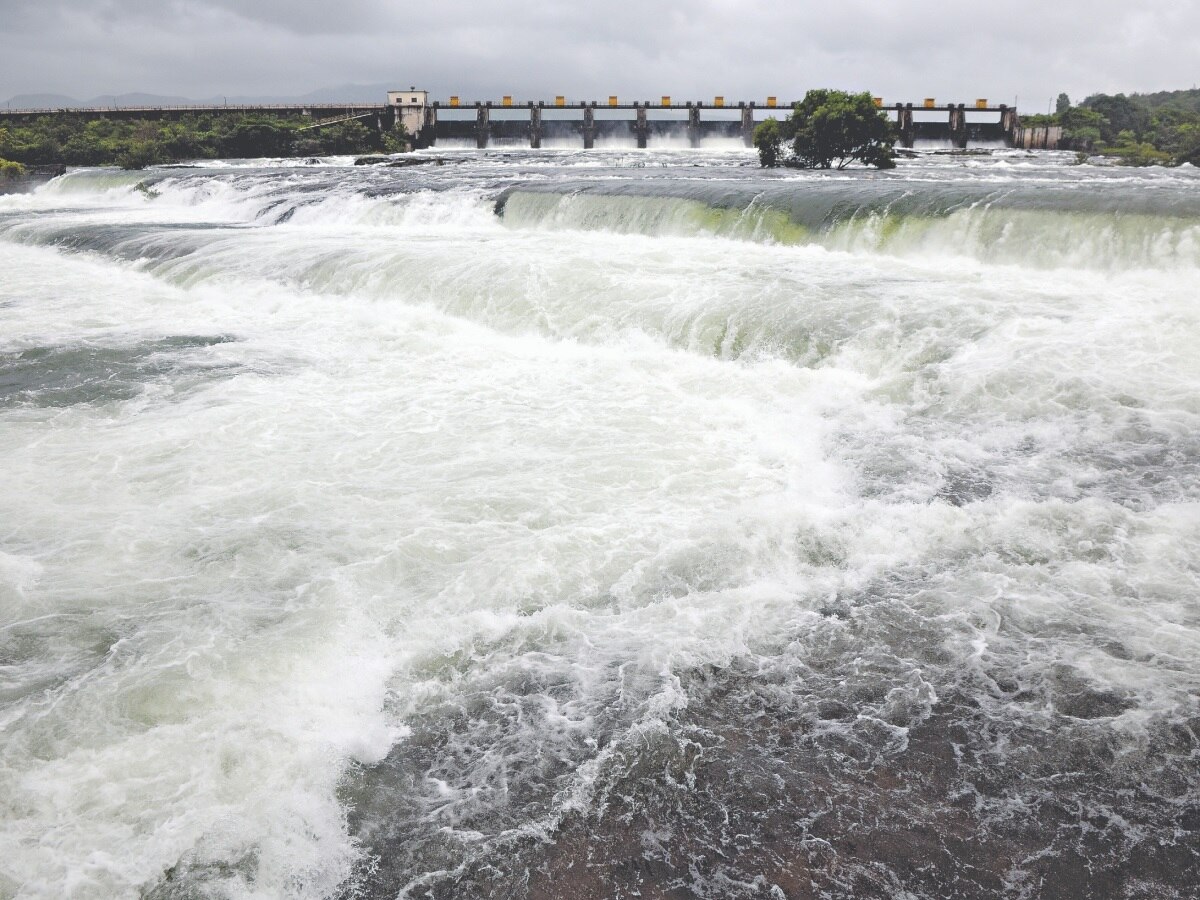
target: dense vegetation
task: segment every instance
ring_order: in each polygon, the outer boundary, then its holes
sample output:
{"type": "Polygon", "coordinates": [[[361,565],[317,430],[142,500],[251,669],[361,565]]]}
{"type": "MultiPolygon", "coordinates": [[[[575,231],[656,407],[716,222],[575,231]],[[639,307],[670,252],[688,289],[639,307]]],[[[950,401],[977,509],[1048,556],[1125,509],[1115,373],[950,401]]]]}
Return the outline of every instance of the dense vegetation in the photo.
{"type": "Polygon", "coordinates": [[[333,155],[373,152],[397,152],[406,148],[401,132],[381,134],[355,120],[303,131],[299,130],[313,121],[302,117],[278,118],[250,115],[202,114],[169,121],[153,121],[142,119],[102,118],[87,120],[74,116],[42,116],[23,123],[0,126],[0,159],[28,165],[115,165],[135,169],[150,165],[196,159],[333,155]]]}
{"type": "Polygon", "coordinates": [[[19,178],[25,174],[25,167],[20,163],[0,158],[0,181],[19,178]]]}
{"type": "Polygon", "coordinates": [[[875,105],[870,93],[850,94],[840,90],[809,90],[802,101],[794,105],[792,112],[782,123],[771,117],[758,126],[754,133],[754,143],[764,168],[783,165],[804,168],[841,169],[854,162],[881,168],[893,168],[894,131],[891,122],[875,105]]]}
{"type": "Polygon", "coordinates": [[[1022,116],[1025,125],[1061,125],[1066,148],[1111,157],[1127,165],[1175,165],[1186,163],[1200,166],[1200,89],[1149,94],[1117,95],[1097,94],[1090,96],[1077,106],[1073,106],[1066,94],[1060,94],[1054,115],[1022,116]]]}

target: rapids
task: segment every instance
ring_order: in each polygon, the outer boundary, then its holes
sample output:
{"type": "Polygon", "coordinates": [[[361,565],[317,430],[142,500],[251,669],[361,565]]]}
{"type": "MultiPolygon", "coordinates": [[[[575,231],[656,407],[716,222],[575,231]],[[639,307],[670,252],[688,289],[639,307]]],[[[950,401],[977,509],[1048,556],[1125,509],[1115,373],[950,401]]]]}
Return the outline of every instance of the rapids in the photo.
{"type": "Polygon", "coordinates": [[[330,898],[1189,898],[1200,880],[1200,177],[1194,169],[1075,167],[1072,154],[919,155],[892,172],[763,172],[746,150],[607,150],[429,151],[439,162],[402,169],[255,159],[135,172],[77,169],[30,194],[0,197],[0,886],[0,898],[330,898]]]}

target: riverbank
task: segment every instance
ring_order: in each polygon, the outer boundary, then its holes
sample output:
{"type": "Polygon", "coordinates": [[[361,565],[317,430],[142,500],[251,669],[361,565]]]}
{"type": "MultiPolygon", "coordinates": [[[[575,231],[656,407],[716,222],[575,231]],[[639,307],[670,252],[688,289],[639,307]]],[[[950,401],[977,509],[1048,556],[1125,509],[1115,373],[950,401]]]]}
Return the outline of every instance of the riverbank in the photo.
{"type": "Polygon", "coordinates": [[[0,158],[25,165],[116,166],[127,169],[199,159],[282,157],[301,157],[398,152],[407,148],[403,131],[380,131],[357,120],[339,121],[315,128],[312,118],[253,115],[219,115],[210,113],[193,115],[167,121],[112,118],[87,119],[50,114],[0,125],[0,158]]]}
{"type": "Polygon", "coordinates": [[[66,174],[66,166],[60,165],[46,165],[44,166],[22,166],[21,174],[11,175],[0,179],[0,195],[26,193],[30,192],[53,178],[66,174]]]}

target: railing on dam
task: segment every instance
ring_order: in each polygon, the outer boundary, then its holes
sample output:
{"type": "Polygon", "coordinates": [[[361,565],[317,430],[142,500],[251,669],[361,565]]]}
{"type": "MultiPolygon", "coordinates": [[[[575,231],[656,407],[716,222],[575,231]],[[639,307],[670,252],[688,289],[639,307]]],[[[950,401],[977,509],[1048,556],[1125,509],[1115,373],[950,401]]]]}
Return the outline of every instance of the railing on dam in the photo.
{"type": "Polygon", "coordinates": [[[0,108],[0,118],[24,118],[48,115],[66,115],[90,117],[166,117],[182,115],[220,114],[250,114],[255,113],[297,115],[333,114],[339,111],[384,112],[391,108],[386,104],[348,103],[309,103],[305,104],[231,104],[215,105],[103,106],[22,108],[0,108]]]}

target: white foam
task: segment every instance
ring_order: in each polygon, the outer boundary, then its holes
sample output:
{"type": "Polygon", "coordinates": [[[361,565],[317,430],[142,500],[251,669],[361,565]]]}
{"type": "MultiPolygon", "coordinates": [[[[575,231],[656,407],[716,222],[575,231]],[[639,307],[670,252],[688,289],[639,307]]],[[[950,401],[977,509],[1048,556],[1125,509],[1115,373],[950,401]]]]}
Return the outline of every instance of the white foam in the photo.
{"type": "Polygon", "coordinates": [[[503,181],[578,163],[566,153],[464,163],[457,186],[369,196],[337,180],[314,192],[303,171],[170,175],[145,195],[127,182],[68,205],[51,191],[7,208],[0,248],[0,361],[19,377],[47,350],[151,347],[159,364],[135,370],[141,390],[75,404],[9,400],[0,410],[6,490],[0,493],[0,599],[5,613],[0,801],[0,871],[15,895],[133,895],[168,872],[230,896],[332,896],[362,853],[340,792],[360,768],[403,763],[410,729],[444,708],[464,710],[442,769],[416,772],[423,828],[471,847],[550,830],[565,812],[603,803],[607,774],[662,738],[697,700],[686,680],[695,671],[795,672],[836,638],[860,654],[866,678],[883,650],[856,635],[893,626],[949,657],[901,659],[906,670],[858,711],[896,746],[942,702],[938,679],[1018,680],[1035,698],[1026,709],[982,692],[982,716],[1051,716],[1054,678],[1123,700],[1118,712],[1094,720],[1128,750],[1194,706],[1200,625],[1195,602],[1197,384],[1195,270],[1155,265],[1097,270],[1068,255],[1053,274],[1010,257],[1000,266],[917,239],[904,257],[674,233],[504,226],[488,207],[503,181]],[[551,759],[562,780],[521,819],[492,826],[484,814],[551,759]],[[14,242],[121,226],[121,243],[79,255],[14,242]],[[230,340],[161,349],[178,336],[230,340]],[[291,217],[270,218],[282,198],[291,217]]]}

